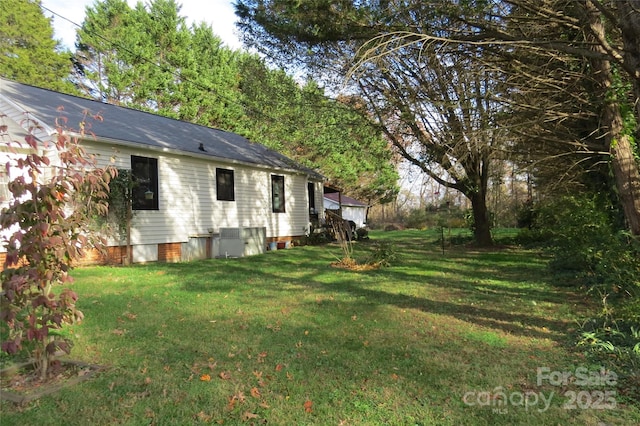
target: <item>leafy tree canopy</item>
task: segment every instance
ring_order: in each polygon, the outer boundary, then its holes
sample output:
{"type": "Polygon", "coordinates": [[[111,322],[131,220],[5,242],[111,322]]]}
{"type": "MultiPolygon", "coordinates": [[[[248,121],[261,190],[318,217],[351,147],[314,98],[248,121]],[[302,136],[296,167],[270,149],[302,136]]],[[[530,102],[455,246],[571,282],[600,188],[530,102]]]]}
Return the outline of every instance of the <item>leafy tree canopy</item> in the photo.
{"type": "Polygon", "coordinates": [[[70,52],[60,51],[60,43],[53,39],[53,31],[51,20],[45,17],[40,7],[40,1],[18,0],[1,0],[0,7],[0,75],[24,83],[64,92],[71,93],[75,92],[73,85],[67,80],[71,69],[70,52]]]}
{"type": "Polygon", "coordinates": [[[78,34],[75,79],[87,95],[110,102],[152,111],[163,115],[233,131],[282,152],[307,166],[318,170],[352,195],[365,197],[375,201],[395,193],[397,177],[386,142],[381,133],[356,114],[349,104],[329,100],[321,87],[311,79],[302,85],[283,71],[269,67],[255,55],[226,48],[208,25],[201,23],[188,28],[176,2],[172,0],[157,0],[130,8],[124,0],[104,0],[88,8],[86,18],[78,34]]]}

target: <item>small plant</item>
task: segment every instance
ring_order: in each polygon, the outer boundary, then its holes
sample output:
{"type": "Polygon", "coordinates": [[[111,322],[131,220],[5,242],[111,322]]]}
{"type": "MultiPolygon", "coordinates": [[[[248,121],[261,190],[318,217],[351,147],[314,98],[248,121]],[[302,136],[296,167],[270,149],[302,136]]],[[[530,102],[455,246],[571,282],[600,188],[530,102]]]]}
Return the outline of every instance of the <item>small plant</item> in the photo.
{"type": "Polygon", "coordinates": [[[620,377],[622,387],[626,396],[632,400],[636,400],[640,395],[640,389],[638,385],[640,381],[640,328],[637,323],[632,325],[624,322],[619,322],[610,323],[608,319],[602,318],[589,320],[582,327],[577,346],[586,349],[588,355],[617,373],[620,377]]]}
{"type": "MultiPolygon", "coordinates": [[[[57,156],[48,156],[33,134],[39,127],[33,120],[28,119],[22,126],[31,130],[22,143],[15,141],[4,142],[6,148],[16,156],[15,160],[2,166],[8,170],[12,167],[23,172],[8,184],[13,200],[0,214],[0,227],[10,232],[3,234],[3,244],[7,252],[3,270],[0,274],[2,283],[0,325],[2,340],[1,349],[10,354],[17,354],[24,350],[30,351],[41,379],[46,379],[49,365],[57,351],[71,352],[70,342],[57,332],[63,325],[82,319],[84,315],[76,308],[77,294],[67,288],[57,291],[53,287],[70,281],[69,272],[75,259],[82,257],[86,248],[99,247],[104,242],[92,234],[87,225],[92,217],[107,214],[108,181],[116,175],[116,170],[111,168],[101,169],[96,167],[95,159],[87,154],[80,145],[77,138],[72,139],[59,125],[53,148],[57,156]]],[[[81,123],[82,133],[86,123],[81,123]]]]}
{"type": "Polygon", "coordinates": [[[382,241],[380,242],[374,242],[372,245],[372,250],[367,262],[367,263],[381,266],[385,267],[389,267],[397,258],[397,254],[394,246],[391,242],[382,241]]]}
{"type": "Polygon", "coordinates": [[[126,237],[128,231],[127,226],[127,221],[131,219],[132,209],[131,211],[132,199],[132,194],[135,184],[131,171],[127,169],[118,169],[117,175],[109,183],[109,192],[108,196],[109,212],[107,217],[108,221],[114,224],[118,234],[121,239],[126,237]]]}
{"type": "Polygon", "coordinates": [[[327,221],[331,228],[334,237],[337,241],[342,249],[343,255],[342,261],[348,264],[353,263],[353,246],[352,233],[350,228],[350,224],[339,215],[335,213],[327,211],[327,221]]]}
{"type": "Polygon", "coordinates": [[[109,229],[115,229],[121,243],[125,243],[126,247],[126,264],[132,262],[131,233],[131,225],[134,215],[134,211],[132,208],[133,193],[137,186],[137,182],[134,179],[131,170],[125,169],[118,169],[117,174],[109,183],[109,190],[108,199],[109,211],[107,216],[101,218],[109,229]]]}

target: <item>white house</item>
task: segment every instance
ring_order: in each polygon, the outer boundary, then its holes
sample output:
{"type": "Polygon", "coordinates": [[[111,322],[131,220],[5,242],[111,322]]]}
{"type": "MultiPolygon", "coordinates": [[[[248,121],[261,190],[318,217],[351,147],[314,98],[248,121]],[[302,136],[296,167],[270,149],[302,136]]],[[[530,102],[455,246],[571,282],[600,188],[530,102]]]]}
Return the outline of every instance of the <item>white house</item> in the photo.
{"type": "Polygon", "coordinates": [[[342,218],[346,220],[352,220],[355,224],[356,228],[361,228],[366,225],[368,205],[355,199],[344,195],[339,192],[325,192],[323,198],[323,204],[325,209],[330,210],[340,210],[342,218]]]}
{"type": "MultiPolygon", "coordinates": [[[[41,125],[35,136],[44,144],[56,137],[56,120],[63,118],[69,128],[79,128],[81,122],[87,122],[86,136],[82,142],[88,152],[97,154],[99,166],[114,164],[117,168],[130,170],[140,184],[134,197],[131,239],[133,262],[185,260],[204,257],[249,255],[264,252],[270,242],[289,241],[302,237],[308,232],[311,211],[322,202],[323,177],[276,152],[233,133],[159,116],[154,114],[99,102],[26,85],[0,78],[0,124],[6,136],[9,132],[14,140],[27,133],[25,117],[41,125]],[[101,120],[91,120],[84,117],[100,114],[101,120]]],[[[7,182],[18,172],[16,168],[0,173],[0,207],[9,201],[7,182]]],[[[0,169],[17,154],[8,152],[5,137],[0,137],[0,169]]],[[[5,250],[0,246],[0,264],[5,250]]],[[[111,244],[115,247],[121,245],[114,238],[111,244]]]]}

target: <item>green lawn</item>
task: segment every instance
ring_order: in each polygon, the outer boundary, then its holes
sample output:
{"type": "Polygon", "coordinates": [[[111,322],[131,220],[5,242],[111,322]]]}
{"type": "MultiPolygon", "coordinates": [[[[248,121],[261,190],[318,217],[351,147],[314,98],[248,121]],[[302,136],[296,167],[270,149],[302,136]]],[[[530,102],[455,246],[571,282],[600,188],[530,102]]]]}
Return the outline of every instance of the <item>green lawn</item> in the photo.
{"type": "Polygon", "coordinates": [[[593,375],[600,368],[572,349],[572,334],[589,308],[587,300],[565,288],[553,286],[542,257],[535,252],[512,248],[488,251],[450,245],[443,256],[436,231],[373,232],[369,243],[356,243],[355,258],[364,259],[375,241],[392,241],[398,256],[391,268],[354,272],[329,266],[342,255],[338,245],[298,247],[243,259],[216,259],[180,264],[157,264],[124,268],[96,267],[76,269],[73,274],[85,321],[67,331],[76,341],[71,357],[107,367],[93,379],[22,407],[2,402],[1,424],[40,425],[184,425],[188,424],[353,425],[481,425],[632,424],[640,422],[640,409],[629,404],[616,386],[586,386],[553,384],[557,374],[580,371],[593,375]],[[538,385],[538,368],[548,372],[538,385]],[[614,395],[615,407],[606,407],[614,395]]]}

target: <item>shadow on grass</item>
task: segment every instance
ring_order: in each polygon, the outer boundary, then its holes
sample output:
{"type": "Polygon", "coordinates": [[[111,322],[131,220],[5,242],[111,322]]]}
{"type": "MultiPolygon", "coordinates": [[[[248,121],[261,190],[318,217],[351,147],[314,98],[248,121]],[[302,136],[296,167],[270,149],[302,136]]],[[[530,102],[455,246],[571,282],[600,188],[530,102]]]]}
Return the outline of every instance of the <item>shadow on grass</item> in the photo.
{"type": "MultiPolygon", "coordinates": [[[[278,300],[280,292],[304,292],[311,289],[325,293],[341,293],[363,300],[369,305],[391,305],[404,309],[414,309],[434,314],[450,316],[467,322],[496,329],[515,335],[564,341],[570,324],[569,320],[554,319],[527,311],[527,304],[540,303],[562,304],[567,302],[567,294],[529,285],[518,286],[508,281],[522,274],[514,269],[496,277],[493,271],[474,272],[468,276],[460,277],[460,269],[437,266],[428,266],[430,271],[440,273],[446,277],[428,277],[401,269],[390,268],[359,273],[339,270],[329,267],[330,257],[296,271],[295,277],[291,278],[273,268],[273,259],[262,258],[227,260],[219,272],[215,270],[215,261],[202,262],[188,267],[171,265],[166,270],[181,280],[183,289],[192,292],[234,292],[246,293],[248,304],[251,300],[266,299],[278,300]],[[483,282],[490,279],[502,279],[505,283],[483,282]]],[[[278,260],[284,272],[296,264],[296,257],[278,260]]],[[[458,266],[466,260],[456,259],[458,266]]],[[[525,272],[529,279],[535,278],[525,272]]]]}
{"type": "Polygon", "coordinates": [[[434,314],[450,316],[470,323],[504,331],[510,334],[540,338],[547,338],[565,342],[568,325],[566,321],[555,320],[524,314],[506,312],[495,309],[491,309],[437,300],[364,288],[345,282],[331,286],[330,290],[336,292],[344,292],[364,298],[374,304],[389,304],[405,309],[415,309],[434,314]]]}

